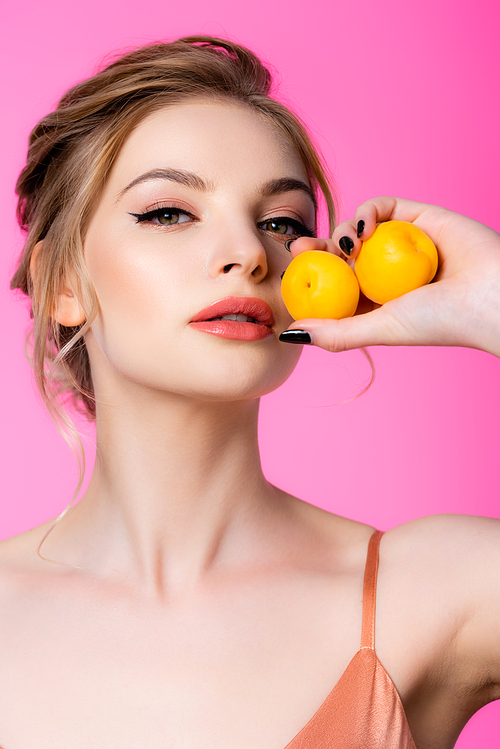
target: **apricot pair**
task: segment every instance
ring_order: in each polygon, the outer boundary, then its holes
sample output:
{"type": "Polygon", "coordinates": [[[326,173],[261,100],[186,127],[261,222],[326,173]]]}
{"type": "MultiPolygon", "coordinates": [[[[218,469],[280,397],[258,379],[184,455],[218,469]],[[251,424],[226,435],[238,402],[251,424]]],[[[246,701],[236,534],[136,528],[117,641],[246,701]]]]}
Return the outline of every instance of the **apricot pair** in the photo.
{"type": "Polygon", "coordinates": [[[424,231],[410,222],[398,221],[388,221],[378,225],[371,237],[364,242],[356,260],[354,270],[340,257],[324,251],[307,251],[300,254],[291,262],[282,278],[281,291],[284,302],[293,319],[318,318],[340,319],[354,315],[358,304],[360,291],[372,301],[382,304],[428,283],[434,278],[438,267],[438,253],[434,244],[424,231]]]}

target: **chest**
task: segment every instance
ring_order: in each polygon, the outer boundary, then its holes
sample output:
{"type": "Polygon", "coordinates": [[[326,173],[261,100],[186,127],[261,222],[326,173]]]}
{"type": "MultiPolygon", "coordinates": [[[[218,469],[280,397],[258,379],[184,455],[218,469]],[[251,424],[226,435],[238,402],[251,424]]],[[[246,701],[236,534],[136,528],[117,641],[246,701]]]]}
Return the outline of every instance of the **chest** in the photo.
{"type": "Polygon", "coordinates": [[[108,746],[186,749],[195,747],[283,749],[317,710],[359,647],[361,612],[360,598],[346,586],[311,579],[273,586],[250,584],[247,589],[231,590],[177,607],[175,611],[160,611],[118,594],[111,602],[82,589],[77,597],[41,589],[13,603],[1,618],[0,657],[0,745],[7,749],[52,749],[59,746],[100,749],[108,746]]]}
{"type": "MultiPolygon", "coordinates": [[[[360,646],[362,597],[358,579],[311,575],[287,580],[241,582],[162,610],[119,593],[101,595],[94,590],[42,586],[9,602],[0,618],[0,745],[5,749],[105,748],[192,749],[199,747],[206,749],[284,749],[321,706],[360,646]]],[[[405,650],[401,631],[386,631],[390,625],[382,611],[381,618],[398,672],[390,671],[403,698],[415,690],[416,676],[426,666],[405,650]]]]}

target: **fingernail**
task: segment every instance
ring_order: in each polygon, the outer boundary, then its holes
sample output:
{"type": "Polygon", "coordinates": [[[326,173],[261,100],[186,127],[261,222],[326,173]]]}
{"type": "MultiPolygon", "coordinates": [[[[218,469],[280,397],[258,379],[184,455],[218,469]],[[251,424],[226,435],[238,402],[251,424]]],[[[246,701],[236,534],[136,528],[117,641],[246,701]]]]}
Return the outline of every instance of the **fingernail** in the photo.
{"type": "Polygon", "coordinates": [[[284,275],[286,271],[286,270],[284,271],[283,272],[280,277],[282,280],[284,275]]]}
{"type": "Polygon", "coordinates": [[[359,238],[361,235],[365,227],[365,223],[364,220],[359,220],[357,226],[357,237],[359,238]]]}
{"type": "Polygon", "coordinates": [[[285,241],[284,246],[287,251],[291,252],[290,248],[290,244],[296,239],[289,239],[285,241]]]}
{"type": "Polygon", "coordinates": [[[295,329],[293,330],[287,330],[281,333],[279,337],[280,341],[299,344],[312,344],[312,337],[307,331],[295,329]]]}
{"type": "Polygon", "coordinates": [[[339,241],[339,245],[343,252],[344,252],[348,255],[350,255],[352,250],[354,246],[354,243],[351,238],[347,236],[342,236],[339,241]]]}

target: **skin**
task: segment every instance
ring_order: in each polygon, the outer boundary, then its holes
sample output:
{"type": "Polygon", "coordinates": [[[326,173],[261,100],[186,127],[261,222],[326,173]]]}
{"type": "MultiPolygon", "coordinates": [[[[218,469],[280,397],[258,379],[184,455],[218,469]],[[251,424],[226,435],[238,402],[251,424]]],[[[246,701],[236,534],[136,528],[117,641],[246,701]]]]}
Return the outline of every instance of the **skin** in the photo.
{"type": "MultiPolygon", "coordinates": [[[[354,220],[338,227],[331,240],[300,238],[292,246],[292,256],[309,248],[341,253],[337,239],[348,234],[360,250],[355,228],[362,217],[367,238],[379,220],[413,217],[437,242],[441,264],[437,283],[346,321],[292,321],[280,297],[280,275],[290,261],[283,235],[262,228],[265,219],[285,215],[311,224],[314,208],[305,191],[294,190],[267,198],[261,190],[268,181],[286,177],[308,182],[303,165],[281,135],[251,110],[236,104],[195,101],[163,109],[143,121],[127,140],[92,216],[85,242],[85,259],[100,302],[100,314],[86,338],[97,396],[97,462],[85,495],[53,530],[37,558],[36,548],[52,521],[0,543],[0,663],[1,745],[6,749],[51,749],[55,747],[211,749],[284,749],[316,711],[360,646],[362,581],[367,545],[373,528],[318,509],[268,484],[261,471],[257,441],[258,398],[282,384],[294,369],[302,347],[278,342],[279,333],[288,328],[311,329],[316,344],[332,351],[372,344],[471,345],[497,355],[500,290],[500,237],[485,226],[437,207],[382,197],[361,205],[354,220]],[[253,343],[223,339],[190,328],[189,321],[203,306],[229,295],[258,296],[269,303],[276,318],[275,335],[253,343]],[[145,225],[130,217],[160,203],[184,208],[196,218],[173,226],[145,225]],[[122,191],[139,176],[158,168],[189,170],[211,184],[208,192],[158,178],[122,191]],[[474,331],[462,339],[454,317],[458,310],[474,331]],[[434,315],[424,316],[420,307],[426,293],[434,315]]],[[[397,686],[418,749],[449,749],[470,715],[500,694],[500,521],[452,515],[423,518],[390,530],[382,538],[377,597],[376,652],[397,686]]],[[[79,324],[86,314],[71,277],[61,290],[55,315],[62,324],[79,324]]]]}

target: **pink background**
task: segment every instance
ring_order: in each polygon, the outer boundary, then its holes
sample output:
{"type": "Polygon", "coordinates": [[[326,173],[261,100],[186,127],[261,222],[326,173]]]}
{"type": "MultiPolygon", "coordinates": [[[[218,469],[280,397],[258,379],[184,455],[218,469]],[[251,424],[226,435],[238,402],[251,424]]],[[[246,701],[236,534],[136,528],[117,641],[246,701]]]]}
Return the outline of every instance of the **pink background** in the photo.
{"type": "MultiPolygon", "coordinates": [[[[92,73],[104,54],[129,46],[196,33],[227,36],[252,48],[279,71],[280,94],[307,122],[335,173],[342,196],[342,219],[351,217],[359,202],[385,193],[446,206],[500,230],[499,201],[498,6],[486,0],[422,0],[410,4],[395,0],[310,0],[302,6],[281,0],[244,3],[216,0],[167,3],[163,0],[91,0],[75,4],[57,0],[9,2],[2,15],[2,88],[5,110],[1,120],[2,166],[0,177],[2,224],[0,303],[2,371],[0,539],[21,532],[57,515],[69,502],[77,475],[74,459],[37,402],[22,349],[28,319],[25,305],[8,292],[8,281],[22,242],[14,220],[14,183],[23,163],[29,131],[70,85],[92,73]]],[[[280,390],[263,399],[260,433],[264,468],[270,481],[310,502],[385,529],[424,514],[449,512],[498,516],[498,426],[500,415],[500,360],[484,352],[468,349],[371,347],[378,375],[370,391],[359,399],[331,408],[325,407],[355,395],[369,379],[370,367],[360,351],[336,354],[306,348],[295,374],[280,390]]],[[[456,745],[461,749],[499,746],[500,704],[492,704],[473,717],[456,745]]]]}

